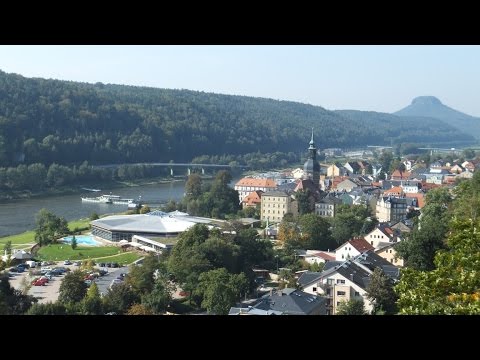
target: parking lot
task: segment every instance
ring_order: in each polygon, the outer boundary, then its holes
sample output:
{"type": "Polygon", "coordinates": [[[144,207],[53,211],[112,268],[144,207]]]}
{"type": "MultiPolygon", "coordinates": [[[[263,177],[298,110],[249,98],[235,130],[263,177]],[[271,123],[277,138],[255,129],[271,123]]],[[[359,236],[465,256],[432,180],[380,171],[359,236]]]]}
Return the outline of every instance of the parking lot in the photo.
{"type": "MultiPolygon", "coordinates": [[[[58,276],[54,276],[45,286],[32,286],[27,294],[37,297],[40,303],[54,302],[57,301],[59,294],[59,290],[61,282],[65,275],[58,276]]],[[[95,280],[99,289],[100,294],[105,294],[112,280],[114,279],[122,273],[128,273],[128,267],[112,268],[102,267],[103,270],[108,271],[108,274],[95,280]]],[[[21,289],[22,279],[26,277],[30,284],[34,278],[40,277],[38,276],[30,277],[28,271],[21,273],[15,273],[13,277],[10,278],[10,285],[16,289],[21,289]]],[[[63,265],[63,261],[51,266],[52,267],[63,267],[68,268],[73,271],[78,269],[78,266],[70,265],[63,265]]]]}

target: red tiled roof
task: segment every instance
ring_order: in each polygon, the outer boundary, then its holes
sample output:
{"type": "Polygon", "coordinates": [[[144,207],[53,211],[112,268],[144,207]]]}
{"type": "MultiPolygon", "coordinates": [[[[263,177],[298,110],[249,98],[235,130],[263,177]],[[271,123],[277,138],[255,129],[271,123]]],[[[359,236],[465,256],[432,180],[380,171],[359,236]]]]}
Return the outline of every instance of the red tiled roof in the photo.
{"type": "Polygon", "coordinates": [[[398,186],[395,186],[388,190],[386,190],[385,189],[384,194],[389,195],[398,194],[402,194],[403,192],[403,191],[402,187],[398,186]]]}
{"type": "Polygon", "coordinates": [[[396,170],[392,173],[391,178],[394,179],[408,179],[410,176],[411,174],[412,173],[407,171],[401,172],[398,170],[396,170]]]}
{"type": "Polygon", "coordinates": [[[349,239],[348,243],[357,250],[361,253],[362,253],[369,250],[373,250],[375,248],[370,244],[363,238],[354,238],[350,240],[349,239]]]}
{"type": "Polygon", "coordinates": [[[327,261],[333,261],[335,260],[335,256],[332,256],[326,253],[322,252],[320,252],[313,254],[313,255],[321,258],[327,261]]]}
{"type": "Polygon", "coordinates": [[[254,191],[247,195],[247,196],[241,201],[247,205],[253,205],[260,204],[261,202],[261,196],[264,192],[260,190],[256,190],[258,191],[254,191]]]}
{"type": "Polygon", "coordinates": [[[245,178],[240,179],[235,185],[236,186],[250,186],[259,187],[272,188],[276,188],[277,186],[276,182],[272,179],[263,179],[245,178]]]}
{"type": "MultiPolygon", "coordinates": [[[[425,199],[423,194],[421,193],[408,193],[407,192],[406,197],[412,198],[416,198],[417,199],[418,205],[420,209],[424,207],[425,203],[425,199]]],[[[428,184],[431,185],[437,185],[435,184],[428,184]]]]}

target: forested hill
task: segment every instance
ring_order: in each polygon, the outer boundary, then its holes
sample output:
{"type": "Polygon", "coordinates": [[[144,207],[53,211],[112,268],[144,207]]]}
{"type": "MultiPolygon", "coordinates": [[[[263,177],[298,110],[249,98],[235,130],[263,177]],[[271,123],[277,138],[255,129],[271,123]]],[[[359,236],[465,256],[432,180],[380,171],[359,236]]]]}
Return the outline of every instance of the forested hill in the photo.
{"type": "Polygon", "coordinates": [[[436,118],[419,116],[398,116],[386,113],[373,112],[369,111],[343,110],[339,110],[335,113],[357,122],[358,125],[364,128],[368,128],[372,127],[375,131],[381,133],[387,139],[393,139],[393,143],[413,143],[429,145],[460,145],[468,143],[472,141],[473,137],[462,132],[458,129],[436,118]]]}
{"type": "Polygon", "coordinates": [[[239,96],[231,96],[184,90],[171,90],[117,85],[91,84],[23,77],[18,75],[0,72],[0,167],[15,165],[24,158],[25,163],[45,163],[74,164],[86,160],[92,163],[135,162],[152,161],[189,161],[195,157],[203,155],[225,154],[238,155],[259,151],[263,153],[305,151],[310,137],[310,129],[314,126],[317,148],[350,147],[371,144],[389,144],[404,139],[408,134],[415,135],[420,131],[422,139],[427,142],[450,140],[470,140],[470,137],[442,123],[432,127],[422,122],[412,127],[379,126],[382,120],[374,120],[370,123],[364,119],[325,110],[320,107],[291,102],[239,96]]]}
{"type": "Polygon", "coordinates": [[[438,119],[464,132],[471,134],[477,138],[480,138],[480,118],[471,116],[444,105],[439,99],[433,96],[421,96],[413,99],[410,105],[394,113],[395,115],[402,116],[424,116],[438,119]]]}

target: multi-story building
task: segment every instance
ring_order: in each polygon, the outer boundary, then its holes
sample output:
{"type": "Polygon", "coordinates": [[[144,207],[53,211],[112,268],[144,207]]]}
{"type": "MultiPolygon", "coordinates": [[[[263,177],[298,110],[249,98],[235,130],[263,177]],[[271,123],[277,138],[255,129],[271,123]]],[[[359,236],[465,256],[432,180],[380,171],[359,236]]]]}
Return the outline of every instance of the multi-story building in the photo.
{"type": "Polygon", "coordinates": [[[270,178],[262,179],[258,179],[245,177],[240,180],[235,184],[234,189],[238,191],[239,195],[239,202],[241,203],[244,198],[252,192],[259,190],[266,192],[273,191],[277,189],[277,184],[275,180],[270,178]]]}
{"type": "Polygon", "coordinates": [[[290,195],[285,192],[277,191],[273,191],[262,194],[261,201],[261,220],[264,221],[268,220],[270,222],[282,222],[283,216],[287,213],[291,213],[294,215],[298,215],[298,208],[297,203],[290,195]]]}
{"type": "Polygon", "coordinates": [[[408,206],[406,198],[398,198],[389,196],[387,197],[380,197],[377,202],[376,209],[376,216],[379,222],[396,222],[402,220],[406,218],[406,211],[408,206]]]}
{"type": "Polygon", "coordinates": [[[301,275],[298,281],[301,290],[308,294],[324,296],[326,299],[326,305],[327,315],[332,315],[336,314],[340,305],[344,302],[354,299],[363,300],[366,312],[371,312],[373,308],[373,302],[369,300],[367,293],[367,289],[370,278],[375,268],[380,268],[392,281],[396,281],[399,276],[399,269],[388,261],[384,259],[370,250],[359,255],[349,260],[341,262],[333,261],[326,263],[324,272],[307,272],[301,275]]]}
{"type": "Polygon", "coordinates": [[[335,217],[337,207],[343,203],[342,200],[334,196],[328,195],[316,203],[315,204],[315,213],[320,216],[325,217],[335,217]]]}

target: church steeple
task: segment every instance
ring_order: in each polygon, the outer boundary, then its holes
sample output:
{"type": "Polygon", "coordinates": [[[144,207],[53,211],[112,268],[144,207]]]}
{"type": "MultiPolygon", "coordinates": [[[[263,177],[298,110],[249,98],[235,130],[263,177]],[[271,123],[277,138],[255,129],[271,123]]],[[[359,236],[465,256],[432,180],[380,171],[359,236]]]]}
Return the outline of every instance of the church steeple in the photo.
{"type": "Polygon", "coordinates": [[[319,186],[320,172],[320,166],[316,159],[317,154],[317,150],[315,146],[313,128],[312,129],[311,138],[308,149],[309,153],[309,159],[305,162],[304,167],[304,173],[305,178],[308,178],[312,180],[316,186],[319,186]]]}
{"type": "Polygon", "coordinates": [[[314,137],[313,128],[312,126],[312,130],[311,139],[309,145],[310,145],[309,149],[312,148],[314,148],[315,144],[314,143],[314,137]]]}

